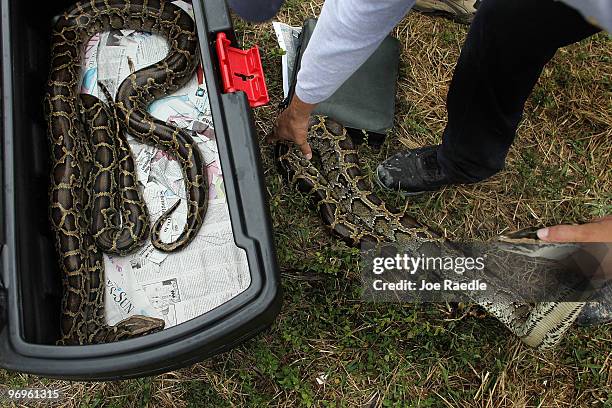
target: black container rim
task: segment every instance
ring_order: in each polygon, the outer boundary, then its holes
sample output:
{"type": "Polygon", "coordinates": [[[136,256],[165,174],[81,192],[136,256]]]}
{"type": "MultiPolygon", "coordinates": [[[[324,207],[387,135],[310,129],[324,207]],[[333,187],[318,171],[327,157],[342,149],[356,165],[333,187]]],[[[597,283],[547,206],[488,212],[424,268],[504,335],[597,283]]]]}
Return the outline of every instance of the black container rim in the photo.
{"type": "MultiPolygon", "coordinates": [[[[169,363],[165,366],[159,364],[159,353],[187,355],[207,344],[212,348],[203,354],[209,356],[269,325],[280,309],[280,288],[278,280],[278,269],[271,232],[270,217],[266,198],[262,191],[261,221],[266,228],[263,237],[249,237],[247,214],[240,201],[240,187],[231,176],[224,180],[235,244],[246,252],[251,280],[249,287],[235,297],[200,316],[161,332],[139,338],[98,345],[62,346],[29,343],[25,341],[18,324],[23,317],[19,299],[9,293],[20,293],[20,287],[10,290],[10,284],[19,285],[15,246],[7,244],[2,252],[2,278],[9,292],[8,323],[6,328],[10,345],[3,345],[0,328],[0,350],[16,354],[14,361],[2,362],[6,368],[65,378],[82,376],[92,379],[116,378],[113,373],[119,366],[123,371],[132,370],[126,375],[118,375],[123,378],[163,371],[178,365],[169,363]],[[61,374],[48,365],[52,360],[67,365],[61,374]],[[217,342],[231,332],[239,335],[231,343],[217,342]],[[266,314],[259,323],[252,323],[253,316],[262,316],[266,314]],[[92,373],[91,363],[95,364],[96,373],[92,373]],[[262,239],[270,245],[261,247],[262,239]],[[245,327],[251,332],[243,332],[245,327]]],[[[201,56],[209,98],[217,139],[222,170],[224,174],[235,175],[236,164],[232,158],[229,134],[235,126],[252,127],[252,114],[244,93],[221,95],[217,75],[210,75],[217,71],[211,49],[210,33],[202,0],[193,0],[194,15],[199,37],[201,56]],[[227,110],[231,108],[244,112],[239,116],[244,122],[237,124],[229,123],[227,110]]],[[[5,215],[14,213],[13,142],[13,111],[12,107],[13,89],[12,65],[3,64],[3,87],[2,92],[3,114],[5,215]]],[[[3,59],[11,61],[10,0],[1,0],[2,43],[3,59]]],[[[6,217],[5,223],[7,243],[16,242],[16,223],[12,217],[6,217]]],[[[263,177],[259,160],[255,176],[263,177]]],[[[259,148],[250,153],[259,159],[259,148]]],[[[192,360],[202,360],[202,352],[192,360]]],[[[187,356],[182,363],[190,362],[187,356]]],[[[220,4],[224,0],[214,0],[220,4]]]]}

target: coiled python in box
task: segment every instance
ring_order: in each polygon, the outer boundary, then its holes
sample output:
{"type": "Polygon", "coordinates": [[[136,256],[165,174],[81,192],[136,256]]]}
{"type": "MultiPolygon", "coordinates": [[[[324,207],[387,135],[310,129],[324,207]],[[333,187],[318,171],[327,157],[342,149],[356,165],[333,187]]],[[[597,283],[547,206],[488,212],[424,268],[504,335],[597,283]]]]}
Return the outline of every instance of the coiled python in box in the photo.
{"type": "Polygon", "coordinates": [[[59,18],[53,29],[51,49],[51,67],[45,104],[51,150],[50,217],[62,274],[63,291],[60,344],[89,344],[115,341],[158,331],[164,327],[163,320],[142,316],[133,316],[110,327],[104,321],[104,285],[103,252],[126,254],[142,244],[150,231],[148,215],[137,187],[133,161],[123,130],[141,142],[165,150],[181,164],[186,185],[187,205],[187,222],[178,240],[170,243],[162,242],[159,231],[175,205],[152,226],[151,241],[157,249],[168,252],[181,249],[194,238],[203,221],[207,206],[207,182],[203,157],[189,133],[153,118],[146,109],[152,101],[178,89],[192,77],[197,66],[198,45],[194,20],[183,10],[165,0],[92,0],[75,4],[59,18]],[[80,95],[81,67],[86,43],[96,33],[121,29],[129,29],[162,35],[169,43],[169,54],[157,63],[132,73],[120,84],[114,101],[108,94],[106,104],[91,95],[80,95]]]}

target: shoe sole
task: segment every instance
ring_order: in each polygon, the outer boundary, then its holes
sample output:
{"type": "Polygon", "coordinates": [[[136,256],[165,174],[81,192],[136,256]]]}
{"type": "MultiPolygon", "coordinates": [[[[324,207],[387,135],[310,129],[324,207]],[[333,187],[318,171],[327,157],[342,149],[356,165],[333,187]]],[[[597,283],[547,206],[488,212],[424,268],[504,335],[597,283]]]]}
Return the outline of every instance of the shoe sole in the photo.
{"type": "Polygon", "coordinates": [[[449,2],[443,1],[447,6],[455,10],[455,12],[453,12],[425,6],[422,7],[417,5],[413,6],[414,10],[426,15],[437,16],[444,17],[456,22],[466,25],[470,25],[475,14],[467,13],[463,13],[453,7],[449,2]]]}

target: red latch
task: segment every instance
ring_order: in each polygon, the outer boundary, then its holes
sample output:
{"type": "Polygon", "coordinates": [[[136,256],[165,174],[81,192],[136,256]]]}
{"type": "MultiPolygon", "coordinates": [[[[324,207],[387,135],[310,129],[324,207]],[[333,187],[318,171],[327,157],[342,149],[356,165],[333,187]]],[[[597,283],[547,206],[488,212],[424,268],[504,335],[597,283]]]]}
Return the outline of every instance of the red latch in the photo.
{"type": "Polygon", "coordinates": [[[216,44],[216,48],[219,61],[224,89],[226,93],[241,91],[245,91],[251,107],[256,107],[264,105],[269,102],[269,98],[264,76],[258,47],[256,46],[248,50],[242,50],[230,46],[231,41],[227,39],[225,33],[218,33],[216,44]]]}

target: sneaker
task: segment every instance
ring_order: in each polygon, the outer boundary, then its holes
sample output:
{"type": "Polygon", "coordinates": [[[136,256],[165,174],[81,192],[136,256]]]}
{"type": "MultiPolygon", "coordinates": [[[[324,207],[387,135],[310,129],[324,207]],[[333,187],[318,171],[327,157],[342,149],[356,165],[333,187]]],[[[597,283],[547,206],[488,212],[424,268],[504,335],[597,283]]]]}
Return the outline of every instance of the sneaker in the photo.
{"type": "Polygon", "coordinates": [[[376,180],[381,187],[401,192],[406,195],[416,195],[428,191],[435,191],[446,185],[459,184],[462,182],[446,175],[438,164],[437,155],[438,145],[415,149],[411,149],[395,154],[380,164],[376,170],[376,180]]]}
{"type": "Polygon", "coordinates": [[[470,24],[481,1],[482,0],[416,0],[414,7],[414,9],[422,13],[429,14],[442,15],[450,18],[455,21],[465,24],[470,24]]]}

